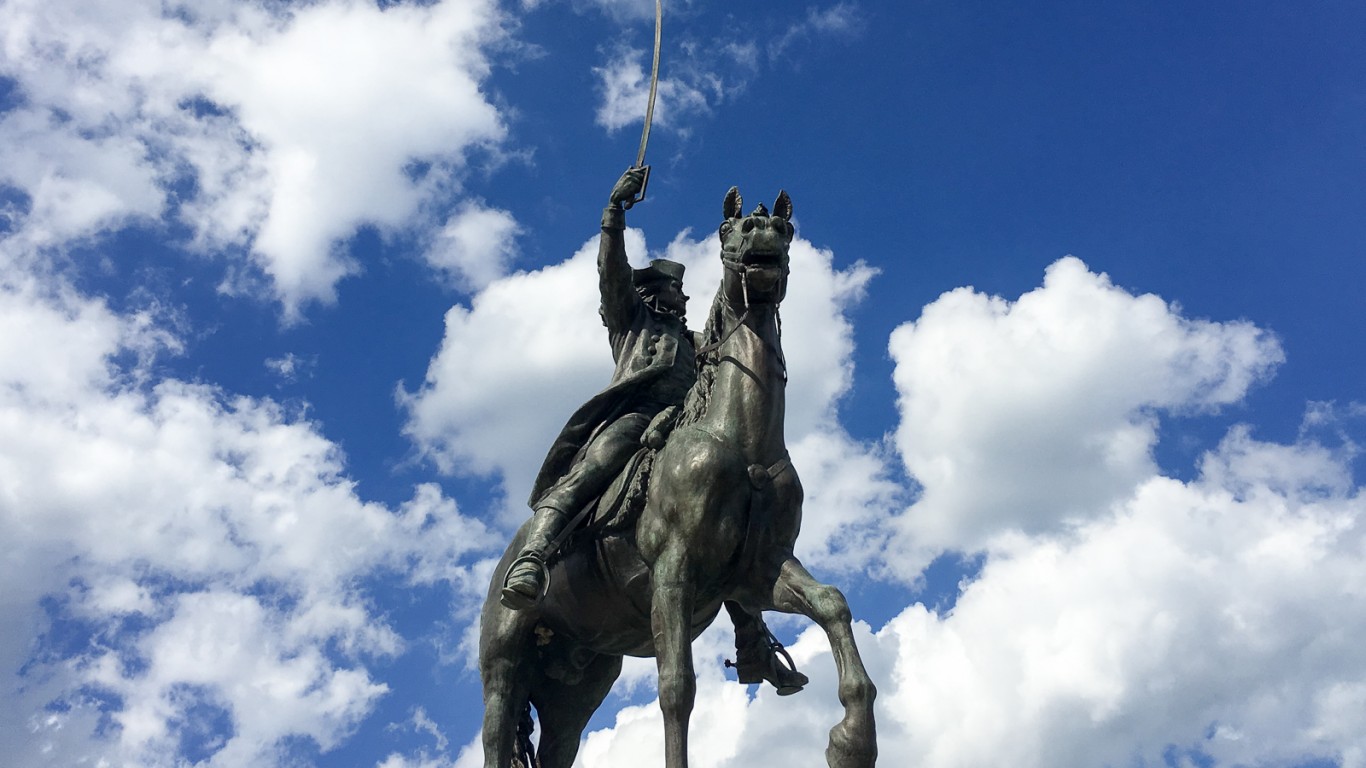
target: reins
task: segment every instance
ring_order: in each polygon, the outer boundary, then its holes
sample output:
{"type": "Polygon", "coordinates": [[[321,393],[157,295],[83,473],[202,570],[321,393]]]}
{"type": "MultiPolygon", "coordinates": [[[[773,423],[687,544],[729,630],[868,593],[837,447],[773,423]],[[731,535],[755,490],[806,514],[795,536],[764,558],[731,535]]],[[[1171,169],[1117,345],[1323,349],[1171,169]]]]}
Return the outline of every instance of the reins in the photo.
{"type": "MultiPolygon", "coordinates": [[[[731,328],[716,341],[705,345],[694,352],[699,360],[721,347],[744,323],[750,314],[751,306],[749,301],[747,279],[748,273],[753,267],[723,257],[723,268],[738,272],[741,279],[742,295],[745,308],[731,328]]],[[[765,345],[774,353],[779,362],[784,383],[788,380],[788,369],[785,357],[780,345],[776,346],[764,339],[765,345]]],[[[781,317],[775,309],[775,320],[777,324],[779,336],[781,337],[781,317]]]]}

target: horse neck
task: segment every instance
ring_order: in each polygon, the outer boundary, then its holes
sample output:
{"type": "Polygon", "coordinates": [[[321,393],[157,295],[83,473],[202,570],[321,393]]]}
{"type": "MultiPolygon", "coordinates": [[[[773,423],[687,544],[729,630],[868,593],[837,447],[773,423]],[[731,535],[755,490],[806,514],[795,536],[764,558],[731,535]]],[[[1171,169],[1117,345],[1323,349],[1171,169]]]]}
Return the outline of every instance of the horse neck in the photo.
{"type": "Polygon", "coordinates": [[[751,463],[774,463],[786,453],[783,431],[786,371],[780,345],[779,321],[776,305],[753,306],[738,313],[722,296],[717,296],[715,317],[721,343],[713,354],[716,360],[715,376],[706,413],[701,420],[708,430],[735,444],[751,463]]]}

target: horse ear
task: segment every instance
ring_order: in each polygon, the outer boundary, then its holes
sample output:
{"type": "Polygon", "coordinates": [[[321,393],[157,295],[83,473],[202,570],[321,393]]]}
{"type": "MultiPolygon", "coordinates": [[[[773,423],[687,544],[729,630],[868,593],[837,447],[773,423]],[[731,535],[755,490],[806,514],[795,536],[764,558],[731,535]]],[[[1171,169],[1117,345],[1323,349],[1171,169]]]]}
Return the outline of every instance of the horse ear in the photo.
{"type": "Polygon", "coordinates": [[[790,222],[793,214],[793,205],[788,193],[784,190],[780,192],[774,205],[774,215],[782,218],[790,222]]]}
{"type": "Polygon", "coordinates": [[[723,214],[726,219],[737,218],[742,215],[742,199],[737,187],[732,186],[726,195],[723,214]]]}

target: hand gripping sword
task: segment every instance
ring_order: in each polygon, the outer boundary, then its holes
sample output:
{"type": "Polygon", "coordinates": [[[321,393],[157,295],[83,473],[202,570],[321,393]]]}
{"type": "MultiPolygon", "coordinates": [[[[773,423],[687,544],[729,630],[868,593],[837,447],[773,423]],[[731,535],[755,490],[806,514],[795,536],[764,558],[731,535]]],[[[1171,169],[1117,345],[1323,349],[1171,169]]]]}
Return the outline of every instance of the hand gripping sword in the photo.
{"type": "Polygon", "coordinates": [[[662,0],[656,0],[656,11],[654,45],[653,61],[648,102],[644,120],[643,130],[636,161],[632,168],[640,168],[645,170],[638,196],[623,202],[624,209],[629,209],[645,199],[651,167],[643,164],[652,123],[652,118],[656,100],[661,46],[662,14],[662,0]]]}

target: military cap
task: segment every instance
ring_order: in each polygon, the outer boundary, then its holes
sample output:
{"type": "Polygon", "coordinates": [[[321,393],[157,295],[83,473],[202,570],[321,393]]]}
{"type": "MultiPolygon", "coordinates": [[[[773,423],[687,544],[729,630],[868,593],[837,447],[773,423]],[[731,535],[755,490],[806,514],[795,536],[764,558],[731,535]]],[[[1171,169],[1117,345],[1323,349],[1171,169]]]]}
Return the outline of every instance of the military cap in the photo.
{"type": "Polygon", "coordinates": [[[641,287],[664,281],[675,280],[682,282],[685,268],[683,264],[665,259],[653,259],[647,267],[639,269],[633,269],[633,282],[635,286],[641,287]]]}

